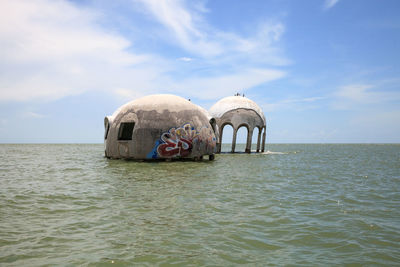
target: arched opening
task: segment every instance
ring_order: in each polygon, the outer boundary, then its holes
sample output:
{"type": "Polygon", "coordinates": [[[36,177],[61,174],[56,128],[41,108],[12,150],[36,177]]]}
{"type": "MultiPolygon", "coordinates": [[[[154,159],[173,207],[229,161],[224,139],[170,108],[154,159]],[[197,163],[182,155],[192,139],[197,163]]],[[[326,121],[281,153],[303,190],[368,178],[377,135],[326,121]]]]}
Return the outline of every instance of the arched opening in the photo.
{"type": "Polygon", "coordinates": [[[257,151],[257,142],[259,141],[258,137],[259,139],[260,129],[257,127],[255,127],[253,131],[251,146],[251,150],[252,152],[257,151]]]}
{"type": "Polygon", "coordinates": [[[231,152],[231,148],[233,135],[233,128],[231,125],[227,124],[223,126],[222,125],[221,132],[222,137],[221,140],[221,152],[231,152]]]}
{"type": "Polygon", "coordinates": [[[237,132],[236,145],[234,153],[235,152],[245,152],[247,139],[248,131],[247,127],[244,125],[242,126],[240,126],[237,132]]]}

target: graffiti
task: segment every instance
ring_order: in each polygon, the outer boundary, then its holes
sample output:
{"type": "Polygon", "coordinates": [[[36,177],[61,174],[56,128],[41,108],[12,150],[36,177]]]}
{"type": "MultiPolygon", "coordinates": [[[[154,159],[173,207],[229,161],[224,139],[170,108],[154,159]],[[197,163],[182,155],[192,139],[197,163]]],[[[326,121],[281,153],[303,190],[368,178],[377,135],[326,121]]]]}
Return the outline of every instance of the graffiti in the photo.
{"type": "Polygon", "coordinates": [[[190,124],[186,124],[176,129],[174,128],[170,129],[167,133],[162,133],[161,139],[164,143],[159,145],[157,149],[158,154],[162,157],[174,157],[178,156],[185,157],[189,155],[192,150],[193,146],[193,140],[198,137],[197,133],[193,127],[192,128],[190,124]]]}
{"type": "Polygon", "coordinates": [[[152,151],[148,154],[148,158],[156,158],[160,157],[164,158],[179,157],[187,157],[194,151],[200,152],[201,150],[205,149],[205,152],[214,153],[216,146],[216,140],[211,129],[207,127],[203,127],[197,131],[189,122],[180,127],[176,128],[172,128],[166,132],[161,134],[160,140],[157,141],[152,151]]]}

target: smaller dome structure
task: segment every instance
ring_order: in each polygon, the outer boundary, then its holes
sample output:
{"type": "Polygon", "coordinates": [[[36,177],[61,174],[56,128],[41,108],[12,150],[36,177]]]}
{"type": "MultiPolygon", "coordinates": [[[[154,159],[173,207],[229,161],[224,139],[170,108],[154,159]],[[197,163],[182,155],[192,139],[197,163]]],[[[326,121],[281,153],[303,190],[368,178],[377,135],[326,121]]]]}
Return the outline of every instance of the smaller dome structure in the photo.
{"type": "Polygon", "coordinates": [[[201,159],[204,155],[208,155],[210,160],[214,159],[217,138],[214,132],[215,126],[211,125],[210,120],[210,116],[206,110],[181,97],[173,95],[150,95],[130,102],[120,107],[112,116],[108,116],[104,118],[105,134],[105,156],[109,158],[148,159],[167,159],[182,158],[201,159]]]}
{"type": "Polygon", "coordinates": [[[250,153],[251,151],[251,144],[253,132],[256,127],[258,128],[257,151],[258,153],[260,151],[261,133],[263,132],[261,151],[263,152],[265,148],[266,128],[266,120],[261,108],[253,101],[243,96],[236,95],[234,96],[226,97],[220,100],[212,106],[209,110],[211,117],[215,118],[217,126],[219,130],[219,136],[217,144],[217,153],[221,153],[221,145],[224,125],[231,125],[233,128],[232,153],[235,152],[236,141],[236,137],[238,129],[243,126],[247,127],[248,132],[245,152],[250,153]]]}

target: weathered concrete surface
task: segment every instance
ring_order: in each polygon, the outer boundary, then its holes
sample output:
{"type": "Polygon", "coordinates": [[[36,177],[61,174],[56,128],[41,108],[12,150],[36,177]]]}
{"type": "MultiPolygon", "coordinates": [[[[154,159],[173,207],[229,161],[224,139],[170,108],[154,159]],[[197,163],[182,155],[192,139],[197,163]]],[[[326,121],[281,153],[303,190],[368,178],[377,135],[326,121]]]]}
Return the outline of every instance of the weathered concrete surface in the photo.
{"type": "Polygon", "coordinates": [[[256,127],[259,129],[257,141],[257,153],[260,149],[261,135],[263,131],[261,151],[264,152],[265,146],[265,140],[266,136],[265,132],[266,128],[266,120],[261,108],[253,101],[245,97],[239,96],[231,96],[222,99],[215,104],[210,109],[210,114],[216,121],[217,126],[219,130],[219,137],[217,143],[217,153],[221,153],[221,145],[223,132],[223,128],[227,125],[231,125],[233,128],[232,153],[235,152],[236,142],[236,137],[238,129],[243,126],[247,128],[248,132],[245,152],[250,153],[251,151],[251,144],[253,132],[256,127]]]}
{"type": "Polygon", "coordinates": [[[185,158],[199,159],[206,155],[213,159],[213,155],[216,151],[216,145],[217,137],[214,132],[213,127],[210,123],[211,118],[207,111],[185,99],[174,95],[151,95],[130,102],[122,106],[111,116],[105,117],[105,156],[111,158],[148,159],[162,159],[185,158]],[[121,123],[135,123],[131,140],[118,140],[121,123]]]}

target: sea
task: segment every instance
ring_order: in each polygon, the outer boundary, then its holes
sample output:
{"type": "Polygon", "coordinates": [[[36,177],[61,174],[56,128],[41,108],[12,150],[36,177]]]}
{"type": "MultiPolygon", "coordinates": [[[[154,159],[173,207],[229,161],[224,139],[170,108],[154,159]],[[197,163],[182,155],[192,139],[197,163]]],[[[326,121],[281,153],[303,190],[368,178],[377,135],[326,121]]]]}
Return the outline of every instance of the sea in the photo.
{"type": "MultiPolygon", "coordinates": [[[[267,144],[264,153],[217,154],[214,161],[141,162],[105,159],[103,144],[1,144],[0,149],[0,266],[261,266],[400,266],[400,144],[267,144]]],[[[244,145],[237,145],[238,150],[244,150],[244,145]]],[[[229,150],[230,145],[224,145],[224,150],[229,150]]]]}

